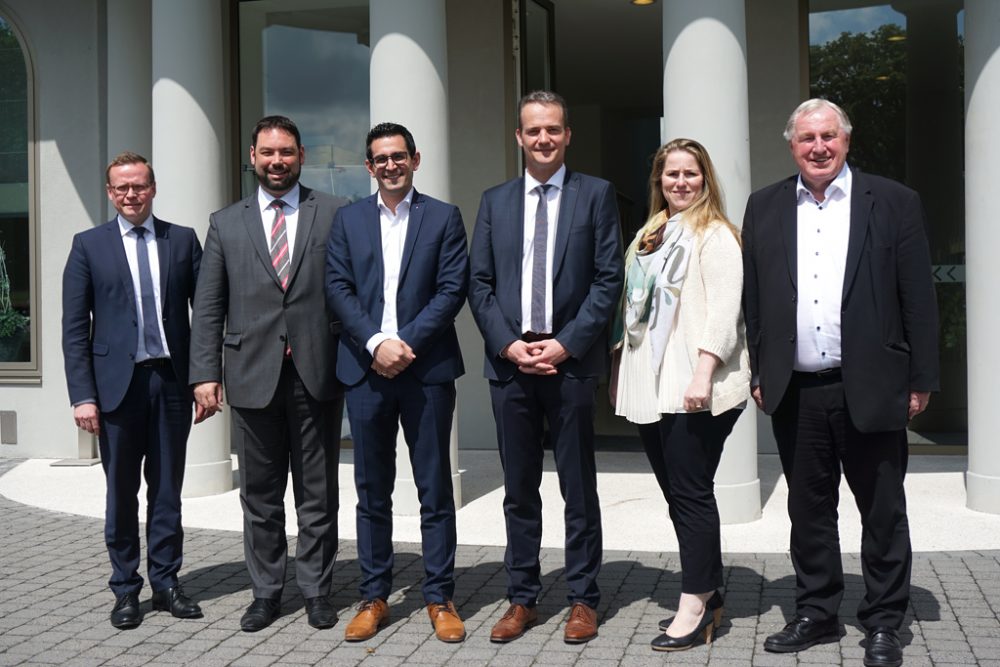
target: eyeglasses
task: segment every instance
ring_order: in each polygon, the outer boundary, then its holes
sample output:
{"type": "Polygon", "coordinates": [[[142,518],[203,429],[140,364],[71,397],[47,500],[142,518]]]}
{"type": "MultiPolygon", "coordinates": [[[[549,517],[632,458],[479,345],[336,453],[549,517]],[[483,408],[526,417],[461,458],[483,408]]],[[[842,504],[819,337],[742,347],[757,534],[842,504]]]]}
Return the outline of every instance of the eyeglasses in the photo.
{"type": "Polygon", "coordinates": [[[152,188],[152,184],[126,184],[124,185],[113,186],[109,185],[108,188],[116,194],[121,197],[127,196],[131,189],[137,196],[141,196],[147,193],[152,188]]]}
{"type": "Polygon", "coordinates": [[[381,155],[375,156],[370,160],[376,167],[385,167],[390,160],[397,165],[404,163],[409,158],[409,154],[406,152],[398,152],[387,155],[381,155]]]}

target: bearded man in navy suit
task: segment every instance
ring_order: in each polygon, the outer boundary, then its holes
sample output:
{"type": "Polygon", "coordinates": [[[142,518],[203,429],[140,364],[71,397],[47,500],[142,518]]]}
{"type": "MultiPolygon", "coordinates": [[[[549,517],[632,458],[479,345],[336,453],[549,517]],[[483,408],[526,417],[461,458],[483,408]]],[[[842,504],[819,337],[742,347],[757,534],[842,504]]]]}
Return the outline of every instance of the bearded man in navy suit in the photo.
{"type": "Polygon", "coordinates": [[[485,374],[489,381],[505,485],[504,511],[508,537],[505,559],[510,607],[490,633],[493,642],[509,642],[539,620],[535,606],[540,589],[541,499],[539,493],[543,459],[543,422],[547,421],[561,490],[565,502],[566,558],[565,577],[572,607],[563,637],[567,643],[583,643],[597,636],[598,574],[603,554],[599,500],[597,495],[593,424],[597,381],[608,369],[607,329],[623,285],[623,255],[614,187],[609,182],[565,169],[565,153],[571,138],[565,101],[555,93],[537,90],[520,100],[516,138],[524,153],[526,174],[484,192],[470,249],[470,307],[485,341],[485,374]]]}
{"type": "Polygon", "coordinates": [[[97,436],[107,481],[105,537],[113,572],[109,584],[117,599],[109,618],[114,628],[132,628],[141,624],[138,596],[144,581],[139,573],[140,549],[137,494],[143,474],[147,483],[147,562],[153,609],[168,610],[177,618],[201,617],[200,606],[184,594],[177,580],[182,561],[181,490],[185,464],[186,442],[191,427],[193,395],[188,386],[189,308],[193,299],[202,251],[194,230],[163,221],[151,215],[156,186],[152,167],[142,156],[128,152],[118,155],[106,169],[106,194],[118,213],[114,220],[75,235],[63,278],[63,351],[68,388],[77,426],[97,436]]]}
{"type": "Polygon", "coordinates": [[[454,380],[465,372],[453,320],[467,297],[468,265],[465,228],[458,208],[415,191],[412,181],[421,161],[411,132],[401,125],[382,122],[367,135],[367,169],[378,185],[378,193],[337,211],[327,245],[326,294],[330,308],[344,324],[337,361],[337,378],[347,387],[346,402],[354,446],[357,491],[358,559],[363,574],[357,613],[344,631],[347,642],[372,638],[389,617],[387,599],[392,587],[392,493],[395,477],[396,435],[401,422],[421,506],[422,551],[425,569],[423,596],[438,639],[447,642],[463,641],[466,631],[453,603],[456,525],[450,458],[450,434],[456,396],[454,380]]]}

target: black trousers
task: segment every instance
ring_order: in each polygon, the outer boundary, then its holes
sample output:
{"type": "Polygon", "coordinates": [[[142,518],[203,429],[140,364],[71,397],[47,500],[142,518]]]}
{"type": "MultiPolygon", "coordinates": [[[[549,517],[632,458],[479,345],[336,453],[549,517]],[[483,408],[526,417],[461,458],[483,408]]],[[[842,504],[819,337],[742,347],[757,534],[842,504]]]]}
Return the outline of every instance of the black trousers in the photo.
{"type": "Polygon", "coordinates": [[[857,610],[858,620],[865,629],[886,626],[898,629],[902,625],[908,602],[912,558],[903,484],[907,462],[906,431],[860,433],[851,420],[839,374],[826,377],[794,372],[789,387],[772,420],[783,469],[789,487],[788,508],[791,524],[790,554],[796,574],[796,613],[817,621],[836,618],[844,590],[844,584],[837,519],[841,468],[855,499],[862,521],[861,561],[866,593],[857,610]]]}
{"type": "Polygon", "coordinates": [[[534,606],[541,589],[539,556],[542,533],[542,504],[539,488],[542,479],[544,422],[548,423],[561,494],[565,502],[565,576],[571,604],[581,602],[593,608],[599,606],[600,594],[597,579],[602,559],[602,536],[600,506],[597,490],[593,424],[595,408],[596,378],[570,378],[564,375],[539,376],[518,373],[508,382],[490,381],[490,388],[505,486],[504,511],[507,533],[505,564],[508,576],[508,599],[513,603],[534,606]]]}
{"type": "Polygon", "coordinates": [[[658,483],[668,504],[669,514],[678,540],[682,573],[681,591],[685,593],[698,594],[715,590],[723,585],[723,570],[721,554],[720,519],[714,492],[714,477],[722,455],[724,443],[741,413],[741,409],[733,409],[715,417],[708,412],[684,414],[664,414],[657,423],[638,425],[640,437],[658,483]]]}
{"type": "Polygon", "coordinates": [[[298,525],[298,538],[296,556],[296,581],[304,598],[329,595],[338,543],[337,516],[339,505],[338,466],[343,398],[328,402],[315,400],[307,391],[291,360],[284,362],[276,392],[269,405],[262,409],[233,408],[231,437],[239,458],[240,496],[244,519],[244,552],[255,598],[280,599],[283,589],[287,556],[284,497],[290,468],[298,525]]]}

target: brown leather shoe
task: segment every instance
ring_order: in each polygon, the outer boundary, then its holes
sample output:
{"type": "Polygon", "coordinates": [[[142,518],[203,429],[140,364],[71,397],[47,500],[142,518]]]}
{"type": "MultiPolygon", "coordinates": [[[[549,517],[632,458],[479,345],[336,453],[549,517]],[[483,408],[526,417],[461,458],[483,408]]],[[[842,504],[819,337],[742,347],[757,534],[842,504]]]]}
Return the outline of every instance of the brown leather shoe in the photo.
{"type": "Polygon", "coordinates": [[[597,611],[583,603],[573,603],[564,632],[564,642],[571,644],[584,643],[598,636],[597,625],[597,611]]]}
{"type": "Polygon", "coordinates": [[[345,630],[345,640],[350,642],[363,641],[369,639],[375,635],[381,627],[385,625],[389,619],[389,609],[387,601],[380,599],[365,600],[356,605],[357,613],[347,626],[345,630]]]}
{"type": "Polygon", "coordinates": [[[527,629],[538,623],[538,613],[534,607],[530,608],[524,605],[512,603],[503,616],[493,627],[490,638],[490,642],[503,643],[512,641],[522,636],[527,629]]]}
{"type": "Polygon", "coordinates": [[[453,602],[449,601],[443,603],[431,603],[427,605],[427,611],[438,639],[443,642],[453,643],[463,641],[466,636],[465,627],[454,606],[453,602]]]}

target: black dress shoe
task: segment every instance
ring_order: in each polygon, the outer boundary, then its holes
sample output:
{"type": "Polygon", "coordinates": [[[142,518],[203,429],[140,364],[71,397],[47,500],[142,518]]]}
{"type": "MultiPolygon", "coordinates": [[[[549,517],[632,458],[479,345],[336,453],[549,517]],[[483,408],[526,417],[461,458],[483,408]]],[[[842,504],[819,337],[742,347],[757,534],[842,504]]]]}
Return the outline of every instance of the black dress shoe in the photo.
{"type": "Polygon", "coordinates": [[[715,627],[714,620],[714,612],[706,606],[701,618],[696,628],[690,633],[682,637],[673,637],[665,633],[651,641],[651,646],[654,651],[674,651],[687,650],[694,646],[699,637],[703,637],[706,645],[711,644],[713,639],[715,627]]]}
{"type": "Polygon", "coordinates": [[[185,619],[202,617],[202,611],[199,605],[184,593],[180,585],[160,591],[155,591],[152,596],[152,609],[160,611],[170,611],[173,617],[185,619]]]}
{"type": "Polygon", "coordinates": [[[324,596],[305,599],[305,607],[307,612],[308,624],[313,627],[319,629],[326,629],[331,627],[337,622],[338,618],[336,611],[328,597],[324,596]]]}
{"type": "MultiPolygon", "coordinates": [[[[714,623],[717,630],[719,626],[723,614],[724,602],[723,596],[716,590],[706,603],[707,608],[714,613],[714,623]]],[[[660,621],[658,626],[661,632],[666,632],[673,621],[675,617],[671,617],[660,621]]]]}
{"type": "Polygon", "coordinates": [[[245,632],[256,632],[265,628],[272,624],[278,617],[280,610],[280,600],[276,600],[263,598],[255,598],[241,618],[240,623],[241,629],[245,632]]]}
{"type": "Polygon", "coordinates": [[[764,647],[766,651],[778,653],[799,652],[817,644],[838,641],[840,636],[839,624],[836,618],[829,619],[824,621],[814,621],[798,615],[793,621],[787,624],[783,630],[770,636],[765,640],[764,647]]]}
{"type": "Polygon", "coordinates": [[[876,627],[868,632],[868,643],[864,656],[864,667],[899,667],[902,663],[902,647],[896,630],[888,627],[876,627]]]}
{"type": "Polygon", "coordinates": [[[110,622],[115,628],[122,629],[131,629],[139,626],[142,619],[139,607],[138,593],[133,592],[122,594],[118,597],[110,615],[110,622]]]}

